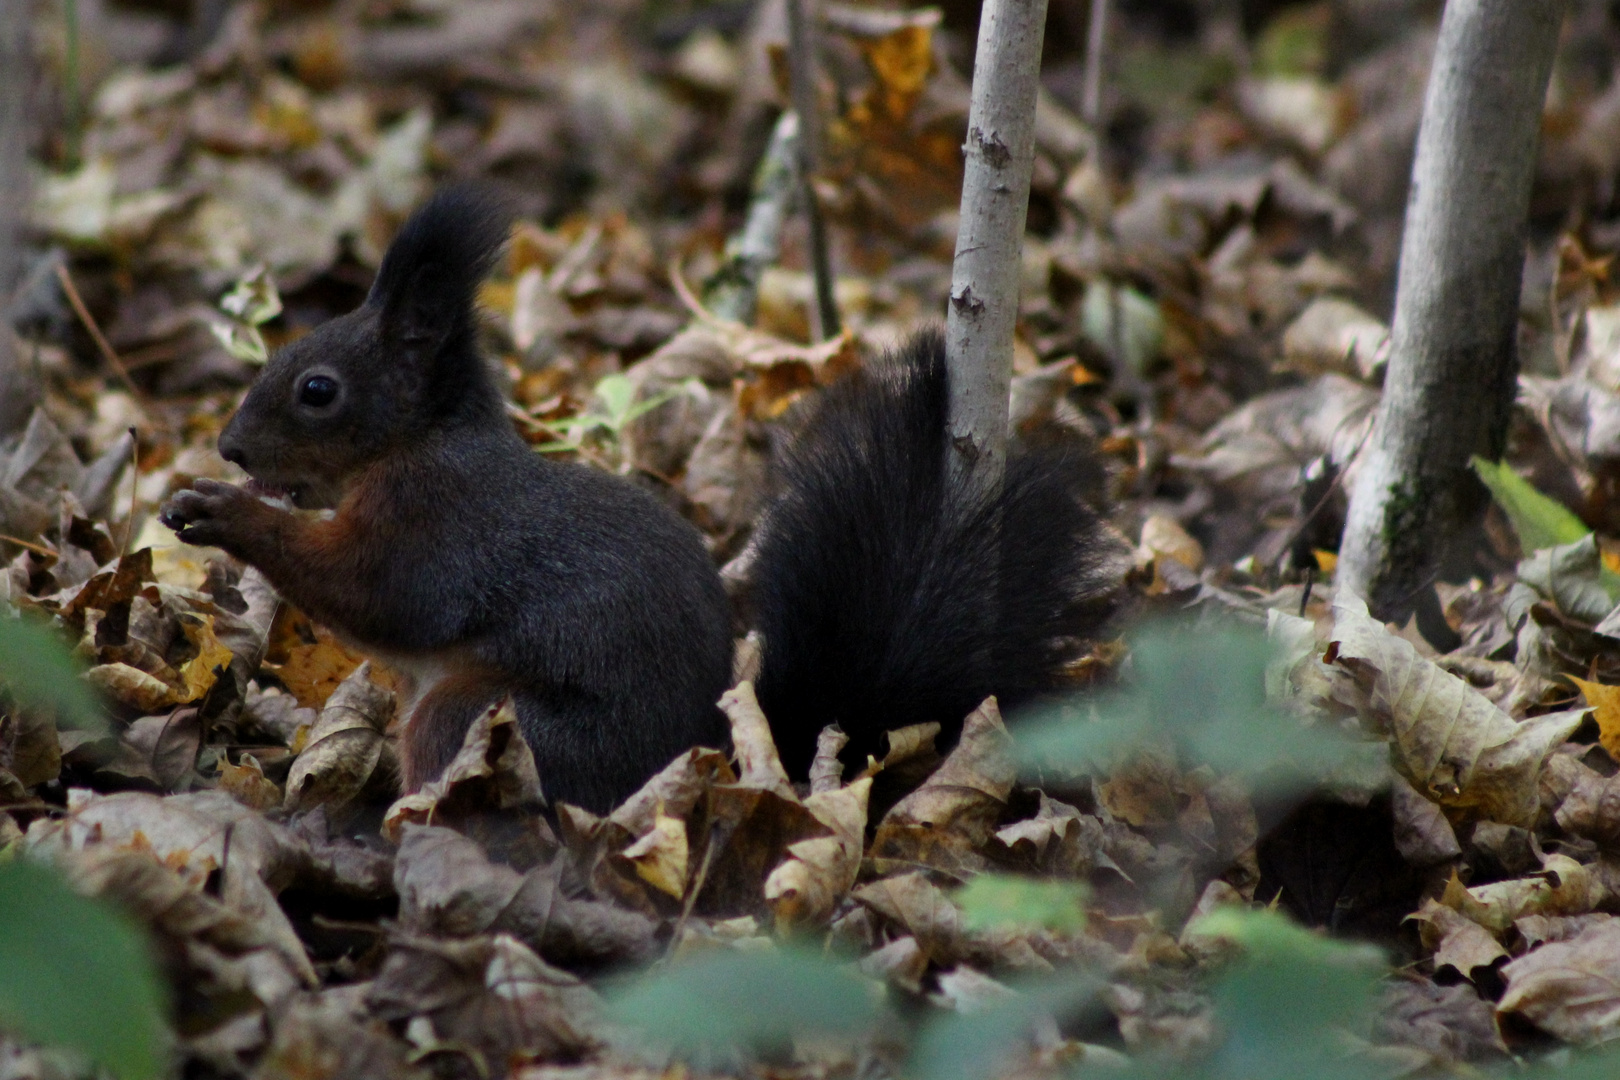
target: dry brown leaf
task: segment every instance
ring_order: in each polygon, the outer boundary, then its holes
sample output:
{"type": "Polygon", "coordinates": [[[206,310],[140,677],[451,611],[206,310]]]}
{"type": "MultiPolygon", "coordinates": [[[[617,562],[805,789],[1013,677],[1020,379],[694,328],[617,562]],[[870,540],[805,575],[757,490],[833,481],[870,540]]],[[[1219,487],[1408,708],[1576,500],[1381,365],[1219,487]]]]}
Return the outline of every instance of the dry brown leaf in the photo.
{"type": "Polygon", "coordinates": [[[1499,936],[1520,917],[1526,915],[1576,915],[1593,911],[1606,895],[1604,886],[1588,867],[1565,855],[1553,853],[1545,858],[1542,869],[1535,874],[1464,889],[1454,871],[1440,902],[1499,936]]]}
{"type": "Polygon", "coordinates": [[[394,884],[400,900],[399,916],[403,927],[414,933],[460,937],[485,932],[517,894],[522,885],[522,875],[509,867],[492,864],[477,843],[450,829],[407,822],[403,825],[394,870],[394,884]]]}
{"type": "Polygon", "coordinates": [[[276,899],[276,891],[309,865],[309,848],[282,827],[274,825],[222,792],[207,791],[167,796],[130,792],[102,796],[76,790],[70,799],[68,815],[60,820],[37,822],[28,833],[29,847],[51,855],[100,847],[144,853],[178,875],[188,888],[200,892],[209,886],[210,876],[219,871],[218,898],[231,909],[256,923],[264,941],[272,945],[302,982],[314,986],[318,981],[301,942],[276,899]]]}
{"type": "Polygon", "coordinates": [[[1521,825],[1531,825],[1539,809],[1538,777],[1548,756],[1579,726],[1586,710],[1543,715],[1517,722],[1464,681],[1418,655],[1412,644],[1394,635],[1368,615],[1364,602],[1346,595],[1335,601],[1336,660],[1354,679],[1347,696],[1391,739],[1393,765],[1416,789],[1447,808],[1467,816],[1521,825]]]}
{"type": "Polygon", "coordinates": [[[384,836],[396,841],[405,822],[454,824],[467,818],[495,811],[535,809],[543,803],[541,782],[531,750],[522,735],[510,699],[486,711],[469,726],[462,747],[441,776],[414,793],[402,797],[388,808],[383,825],[384,836]]]}
{"type": "Polygon", "coordinates": [[[787,847],[789,858],[769,874],[764,886],[764,898],[770,906],[780,933],[807,925],[818,925],[831,915],[836,904],[854,884],[860,868],[864,844],[868,800],[872,782],[870,778],[860,778],[842,789],[812,793],[805,801],[805,806],[833,835],[800,841],[787,847]]]}
{"type": "Polygon", "coordinates": [[[1572,940],[1545,944],[1506,965],[1501,972],[1508,987],[1498,1005],[1498,1013],[1518,1013],[1557,1037],[1578,1044],[1592,1044],[1620,1037],[1620,920],[1609,917],[1585,930],[1572,940]]]}
{"type": "Polygon", "coordinates": [[[681,899],[685,893],[688,872],[689,856],[685,819],[658,814],[650,830],[620,853],[618,857],[631,864],[641,879],[672,898],[681,899]]]}
{"type": "Polygon", "coordinates": [[[122,662],[99,665],[91,668],[84,675],[86,681],[121,704],[142,713],[153,713],[173,705],[175,701],[175,688],[146,672],[122,662]]]}
{"type": "Polygon", "coordinates": [[[721,696],[720,707],[730,721],[734,755],[738,763],[738,785],[770,792],[791,801],[797,801],[797,796],[781,762],[771,734],[768,721],[759,705],[751,682],[744,681],[721,696]]]}
{"type": "Polygon", "coordinates": [[[1560,761],[1560,781],[1569,788],[1559,804],[1554,816],[1559,826],[1572,834],[1611,848],[1620,843],[1620,776],[1606,777],[1576,760],[1560,761]]]}
{"type": "MultiPolygon", "coordinates": [[[[639,838],[652,829],[657,817],[662,814],[685,819],[712,784],[731,784],[737,782],[724,753],[713,749],[693,748],[678,757],[651,778],[633,795],[612,811],[607,820],[620,827],[630,838],[639,838]]],[[[570,806],[570,813],[586,813],[570,806]]]]}
{"type": "Polygon", "coordinates": [[[965,721],[961,739],[938,769],[917,789],[890,809],[876,830],[871,849],[880,871],[890,863],[929,864],[950,870],[979,868],[983,860],[976,852],[991,835],[1016,778],[1016,767],[1011,756],[1011,743],[993,697],[985,700],[965,721]]]}
{"type": "Polygon", "coordinates": [[[286,784],[285,807],[291,812],[305,811],[322,804],[333,814],[369,793],[392,793],[398,782],[397,754],[385,733],[394,714],[395,696],[372,681],[369,662],[361,664],[330,694],[289,773],[286,784]]]}
{"type": "Polygon", "coordinates": [[[857,887],[852,894],[854,899],[874,912],[896,923],[912,935],[928,958],[935,963],[950,963],[961,953],[963,934],[961,912],[944,891],[930,882],[921,871],[891,877],[857,887]]]}
{"type": "Polygon", "coordinates": [[[588,966],[648,960],[657,949],[657,924],[634,912],[609,903],[568,897],[558,883],[561,865],[541,864],[525,875],[490,860],[475,841],[444,827],[406,824],[394,870],[394,886],[400,898],[400,923],[414,934],[462,936],[497,931],[511,933],[553,963],[588,966]]]}
{"type": "Polygon", "coordinates": [[[302,707],[319,709],[342,682],[366,659],[348,649],[289,605],[284,605],[277,611],[269,633],[264,668],[277,677],[302,707]]]}
{"type": "Polygon", "coordinates": [[[166,715],[141,717],[123,735],[122,748],[126,752],[105,767],[109,771],[148,776],[165,790],[173,790],[192,771],[202,744],[204,732],[199,709],[193,706],[177,708],[166,715]],[[136,770],[129,770],[128,765],[136,765],[136,770]]]}
{"type": "Polygon", "coordinates": [[[264,811],[278,807],[282,804],[283,794],[281,788],[265,776],[262,766],[253,754],[243,752],[237,765],[223,759],[220,766],[219,789],[229,794],[238,801],[255,810],[264,811]]]}
{"type": "Polygon", "coordinates": [[[848,736],[836,725],[827,725],[818,735],[817,746],[809,772],[809,782],[812,793],[838,790],[842,783],[843,765],[839,756],[848,742],[848,736]]]}
{"type": "Polygon", "coordinates": [[[1424,947],[1432,952],[1435,970],[1449,965],[1465,978],[1472,979],[1475,968],[1492,966],[1497,960],[1508,958],[1509,953],[1484,927],[1459,912],[1432,899],[1425,900],[1421,910],[1408,917],[1408,921],[1418,922],[1424,947]]]}
{"type": "Polygon", "coordinates": [[[881,771],[936,754],[935,740],[940,730],[939,723],[929,722],[891,730],[885,733],[887,749],[882,760],[870,758],[860,776],[874,776],[881,771]]]}
{"type": "Polygon", "coordinates": [[[213,616],[183,615],[179,619],[182,632],[197,650],[197,655],[182,665],[179,671],[181,686],[175,702],[181,704],[198,700],[211,689],[219,676],[231,663],[234,654],[215,636],[213,616]]]}
{"type": "Polygon", "coordinates": [[[1050,798],[1041,790],[1039,810],[1034,817],[1015,822],[998,830],[995,836],[1010,849],[1027,854],[1043,870],[1067,876],[1085,877],[1094,869],[1107,869],[1126,876],[1107,851],[1107,834],[1099,818],[1081,813],[1077,808],[1050,798]]]}
{"type": "Polygon", "coordinates": [[[504,1067],[508,1062],[578,1056],[597,1046],[600,1004],[594,992],[577,978],[546,963],[514,936],[501,934],[453,940],[397,935],[377,977],[366,993],[366,1002],[376,1015],[390,1022],[420,1017],[430,1022],[420,1032],[419,1050],[445,1049],[504,1067]]]}

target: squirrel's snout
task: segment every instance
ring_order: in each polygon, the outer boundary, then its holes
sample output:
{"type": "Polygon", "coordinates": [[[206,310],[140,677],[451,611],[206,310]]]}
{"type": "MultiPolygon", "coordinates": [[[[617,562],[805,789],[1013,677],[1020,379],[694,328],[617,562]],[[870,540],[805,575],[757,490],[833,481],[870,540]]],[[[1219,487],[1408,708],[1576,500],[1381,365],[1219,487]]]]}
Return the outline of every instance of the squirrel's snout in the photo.
{"type": "Polygon", "coordinates": [[[229,437],[229,432],[225,432],[219,439],[218,452],[223,459],[245,469],[248,468],[247,457],[241,446],[229,437]]]}

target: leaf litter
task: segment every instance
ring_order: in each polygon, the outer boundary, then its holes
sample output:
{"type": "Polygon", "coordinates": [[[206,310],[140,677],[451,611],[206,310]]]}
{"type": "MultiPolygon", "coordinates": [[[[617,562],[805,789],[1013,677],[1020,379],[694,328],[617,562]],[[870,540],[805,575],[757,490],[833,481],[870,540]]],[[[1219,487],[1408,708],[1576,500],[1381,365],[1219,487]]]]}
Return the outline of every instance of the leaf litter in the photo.
{"type": "MultiPolygon", "coordinates": [[[[1388,299],[1434,21],[1428,6],[1391,0],[1296,3],[1247,26],[1204,12],[1192,38],[1130,6],[1110,22],[1113,61],[1095,134],[1082,116],[1083,21],[1054,12],[1041,100],[1011,404],[1017,425],[1058,424],[1105,459],[1114,524],[1136,550],[1121,579],[1135,612],[1074,673],[1090,689],[1039,718],[1002,716],[987,700],[949,746],[926,728],[890,732],[883,757],[842,772],[832,729],[807,786],[786,777],[746,677],[727,695],[731,747],[690,749],[607,816],[551,805],[509,707],[484,714],[441,779],[398,800],[394,679],[215,552],[179,547],[152,516],[166,495],[200,476],[240,481],[213,442],[263,354],[360,300],[393,229],[436,182],[482,176],[515,195],[523,217],[480,302],[516,427],[536,448],[645,482],[698,524],[730,581],[746,579],[747,539],[768,483],[769,448],[801,399],[938,315],[948,286],[972,33],[953,10],[823,6],[824,164],[814,183],[831,225],[843,335],[810,342],[807,231],[788,213],[746,324],[729,316],[726,239],[741,226],[761,145],[786,100],[782,6],[390,2],[360,5],[235,4],[192,28],[152,5],[39,6],[32,18],[38,110],[25,264],[0,348],[42,376],[43,397],[0,447],[0,849],[117,905],[147,937],[169,990],[163,1050],[175,1072],[224,1076],[655,1076],[669,1063],[766,1075],[1437,1075],[1547,1060],[1620,1037],[1620,724],[1619,457],[1620,295],[1607,270],[1620,238],[1612,191],[1620,150],[1610,61],[1620,33],[1606,9],[1579,4],[1548,105],[1535,205],[1558,209],[1528,251],[1521,399],[1506,460],[1475,464],[1494,497],[1466,576],[1437,586],[1460,647],[1446,654],[1332,589],[1333,552],[1388,355],[1388,299]],[[1194,630],[1135,629],[1172,614],[1194,630]]],[[[0,1073],[82,1075],[83,1062],[21,1040],[54,1037],[1,1005],[0,1073]]]]}

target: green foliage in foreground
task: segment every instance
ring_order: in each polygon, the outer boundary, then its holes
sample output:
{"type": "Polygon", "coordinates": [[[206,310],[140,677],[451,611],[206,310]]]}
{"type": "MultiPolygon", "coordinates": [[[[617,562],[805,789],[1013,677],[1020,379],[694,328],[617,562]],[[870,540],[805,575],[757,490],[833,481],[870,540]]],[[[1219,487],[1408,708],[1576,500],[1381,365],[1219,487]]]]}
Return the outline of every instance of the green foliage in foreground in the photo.
{"type": "Polygon", "coordinates": [[[738,1052],[773,1048],[792,1038],[858,1035],[868,1029],[879,1010],[876,988],[845,966],[811,953],[774,949],[759,951],[719,951],[675,963],[628,986],[611,1000],[611,1015],[626,1029],[625,1050],[666,1052],[701,1065],[725,1063],[738,1052]]]}
{"type": "Polygon", "coordinates": [[[1147,626],[1131,644],[1131,667],[1119,691],[1094,702],[1061,705],[1021,723],[1014,730],[1020,764],[1028,776],[1048,769],[1083,771],[1101,767],[1137,748],[1174,743],[1187,767],[1205,763],[1219,774],[1245,777],[1259,789],[1276,795],[1307,788],[1368,747],[1324,726],[1310,727],[1266,699],[1266,675],[1278,651],[1260,629],[1233,622],[1197,628],[1166,624],[1147,626]]]}
{"type": "Polygon", "coordinates": [[[79,672],[61,645],[47,629],[29,620],[10,616],[0,606],[0,689],[6,690],[24,707],[54,709],[59,719],[77,726],[100,730],[105,727],[105,720],[88,687],[79,677],[79,672]]]}
{"type": "Polygon", "coordinates": [[[54,871],[22,860],[0,863],[0,1026],[25,1039],[79,1051],[111,1070],[120,1080],[147,1080],[165,1073],[163,999],[158,978],[143,936],[129,920],[107,904],[75,894],[54,871]]]}
{"type": "Polygon", "coordinates": [[[953,900],[963,911],[963,928],[969,932],[1004,929],[1024,931],[1046,929],[1061,933],[1082,931],[1086,922],[1084,906],[1090,891],[1084,882],[1072,880],[1042,880],[1019,875],[985,873],[974,878],[953,896],[953,900]]]}

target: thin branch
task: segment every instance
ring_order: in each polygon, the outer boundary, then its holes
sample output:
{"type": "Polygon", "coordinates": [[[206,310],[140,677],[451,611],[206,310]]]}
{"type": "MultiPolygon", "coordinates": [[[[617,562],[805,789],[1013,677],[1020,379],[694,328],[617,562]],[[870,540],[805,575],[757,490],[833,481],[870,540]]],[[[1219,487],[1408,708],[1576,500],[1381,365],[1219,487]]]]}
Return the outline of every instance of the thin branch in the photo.
{"type": "Polygon", "coordinates": [[[801,195],[809,229],[810,253],[816,298],[809,309],[813,342],[823,341],[840,333],[840,321],[837,309],[825,226],[814,184],[820,162],[820,122],[818,102],[816,53],[813,30],[806,6],[812,0],[787,0],[791,92],[794,110],[799,120],[798,157],[801,195]]]}
{"type": "Polygon", "coordinates": [[[56,276],[73,310],[93,340],[106,363],[112,368],[144,411],[147,404],[146,396],[134,383],[128,371],[90,313],[75,285],[65,264],[58,263],[55,269],[56,276]]]}
{"type": "Polygon", "coordinates": [[[1101,96],[1107,24],[1109,12],[1109,0],[1092,0],[1088,30],[1087,53],[1082,102],[1082,118],[1092,131],[1094,144],[1101,142],[1098,133],[1101,115],[1101,96]]]}

